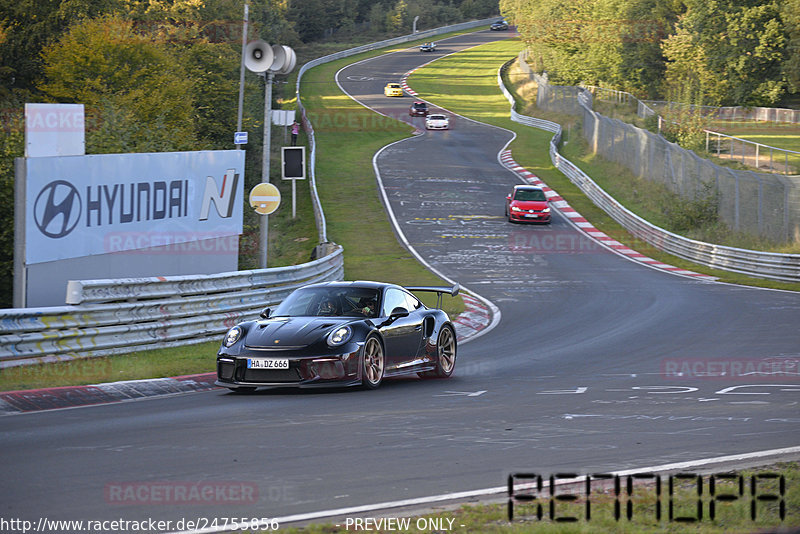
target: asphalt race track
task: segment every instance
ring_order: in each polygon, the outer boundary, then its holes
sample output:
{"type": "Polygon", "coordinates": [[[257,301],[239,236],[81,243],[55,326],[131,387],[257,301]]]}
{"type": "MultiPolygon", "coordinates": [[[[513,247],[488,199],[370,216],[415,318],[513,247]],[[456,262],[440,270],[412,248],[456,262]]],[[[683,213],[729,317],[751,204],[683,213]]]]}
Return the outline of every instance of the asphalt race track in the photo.
{"type": "MultiPolygon", "coordinates": [[[[653,270],[609,252],[579,232],[556,212],[550,226],[509,224],[503,217],[503,198],[519,178],[498,163],[497,154],[511,138],[510,132],[454,117],[449,131],[425,132],[386,148],[375,159],[392,213],[411,246],[435,269],[492,302],[503,314],[498,327],[459,347],[456,374],[449,381],[388,380],[377,391],[267,391],[244,397],[219,390],[115,404],[2,417],[0,516],[29,519],[162,519],[284,516],[500,486],[511,471],[600,473],[800,445],[800,381],[795,364],[800,358],[800,295],[698,281],[653,270]],[[716,375],[727,365],[769,365],[784,371],[794,362],[794,377],[783,374],[716,375]],[[193,499],[174,497],[178,490],[199,485],[213,489],[193,499]]],[[[350,95],[383,113],[406,118],[412,97],[383,98],[382,87],[425,61],[508,34],[485,31],[440,42],[435,54],[422,54],[414,48],[350,66],[336,76],[350,95]]]]}

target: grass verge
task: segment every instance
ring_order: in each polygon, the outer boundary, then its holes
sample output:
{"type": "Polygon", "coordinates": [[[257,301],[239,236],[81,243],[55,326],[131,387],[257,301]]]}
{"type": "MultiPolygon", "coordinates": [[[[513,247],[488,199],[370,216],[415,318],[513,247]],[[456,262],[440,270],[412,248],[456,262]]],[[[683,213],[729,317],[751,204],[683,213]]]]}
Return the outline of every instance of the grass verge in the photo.
{"type": "MultiPolygon", "coordinates": [[[[409,79],[409,85],[424,98],[459,114],[513,131],[517,136],[511,146],[515,161],[535,174],[556,191],[597,228],[613,238],[640,252],[660,261],[678,267],[714,276],[724,282],[795,291],[800,290],[800,284],[763,280],[698,265],[662,252],[635,238],[590,200],[564,175],[553,166],[550,160],[548,150],[552,134],[512,122],[509,117],[509,104],[498,88],[496,80],[497,71],[506,61],[515,57],[524,45],[517,40],[507,40],[484,45],[437,61],[415,72],[409,79]]],[[[582,159],[576,157],[573,161],[603,187],[617,174],[617,170],[604,167],[586,168],[599,159],[585,153],[582,159]]],[[[561,123],[564,128],[569,149],[576,144],[569,140],[579,138],[579,125],[575,117],[552,114],[535,113],[535,116],[561,123]]],[[[527,101],[516,95],[518,109],[536,110],[527,101]]],[[[514,94],[517,83],[507,84],[514,94]]]]}
{"type": "Polygon", "coordinates": [[[465,505],[453,509],[415,516],[376,515],[369,519],[375,522],[380,518],[390,518],[407,528],[355,528],[355,517],[333,524],[317,524],[305,527],[290,527],[280,529],[290,534],[330,534],[351,532],[358,530],[373,532],[426,532],[452,531],[461,534],[512,534],[532,532],[548,534],[591,533],[647,533],[666,532],[706,534],[795,532],[800,523],[800,471],[795,461],[734,472],[716,473],[714,494],[709,486],[711,475],[697,475],[690,479],[673,478],[674,486],[669,488],[669,475],[661,475],[661,493],[657,496],[655,483],[638,484],[633,487],[632,497],[628,498],[624,484],[618,497],[610,490],[599,492],[595,490],[588,496],[582,487],[555,493],[559,500],[550,496],[546,479],[543,491],[526,493],[538,497],[534,502],[517,501],[514,506],[513,519],[509,520],[508,503],[465,505]],[[755,477],[756,483],[755,519],[752,518],[753,493],[750,484],[755,477]],[[780,487],[780,478],[767,478],[771,475],[784,476],[784,491],[780,487]],[[739,494],[738,477],[742,478],[745,489],[739,494]],[[615,506],[619,502],[619,519],[615,519],[615,506]],[[723,500],[723,495],[734,496],[733,500],[723,500]],[[712,500],[714,504],[713,520],[710,515],[712,500]],[[784,516],[781,520],[781,501],[783,501],[784,516]],[[697,489],[701,483],[703,491],[699,496],[697,489]],[[720,473],[734,478],[719,477],[720,473]],[[774,495],[774,500],[762,499],[774,495]],[[564,496],[575,496],[572,501],[564,496]],[[587,501],[590,511],[587,517],[587,501]],[[404,516],[409,521],[401,522],[404,516]],[[576,521],[564,520],[569,517],[576,521]]]}

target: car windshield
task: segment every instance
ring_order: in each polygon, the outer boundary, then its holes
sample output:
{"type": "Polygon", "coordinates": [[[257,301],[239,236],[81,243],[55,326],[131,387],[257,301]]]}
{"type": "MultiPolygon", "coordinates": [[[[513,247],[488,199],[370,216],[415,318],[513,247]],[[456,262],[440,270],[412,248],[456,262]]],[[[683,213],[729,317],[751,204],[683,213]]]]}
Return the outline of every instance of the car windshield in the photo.
{"type": "Polygon", "coordinates": [[[426,104],[424,103],[414,103],[413,105],[415,109],[421,109],[419,110],[426,109],[426,104]]]}
{"type": "Polygon", "coordinates": [[[296,290],[282,302],[271,316],[275,317],[318,316],[377,317],[380,294],[379,289],[358,287],[335,287],[323,286],[321,287],[307,287],[296,290]]]}
{"type": "Polygon", "coordinates": [[[514,200],[523,201],[545,201],[546,197],[543,190],[517,189],[514,195],[514,200]]]}
{"type": "Polygon", "coordinates": [[[393,84],[388,84],[388,87],[393,88],[399,88],[400,86],[399,84],[391,83],[393,84]]]}
{"type": "Polygon", "coordinates": [[[429,116],[430,120],[442,120],[446,119],[446,117],[442,115],[431,115],[429,116]]]}

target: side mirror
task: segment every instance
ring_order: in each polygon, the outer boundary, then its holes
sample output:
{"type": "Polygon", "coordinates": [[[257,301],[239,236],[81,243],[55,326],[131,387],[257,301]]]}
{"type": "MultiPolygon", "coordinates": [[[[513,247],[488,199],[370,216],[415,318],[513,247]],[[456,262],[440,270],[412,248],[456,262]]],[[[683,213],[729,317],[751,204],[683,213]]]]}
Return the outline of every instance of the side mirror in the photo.
{"type": "Polygon", "coordinates": [[[267,306],[259,315],[260,317],[264,319],[268,319],[269,318],[271,313],[271,309],[268,307],[267,306]]]}
{"type": "Polygon", "coordinates": [[[511,196],[510,194],[506,196],[507,201],[508,200],[511,200],[511,196]]]}
{"type": "Polygon", "coordinates": [[[402,307],[397,307],[392,310],[392,311],[390,315],[390,318],[395,319],[409,316],[409,311],[402,307]]]}

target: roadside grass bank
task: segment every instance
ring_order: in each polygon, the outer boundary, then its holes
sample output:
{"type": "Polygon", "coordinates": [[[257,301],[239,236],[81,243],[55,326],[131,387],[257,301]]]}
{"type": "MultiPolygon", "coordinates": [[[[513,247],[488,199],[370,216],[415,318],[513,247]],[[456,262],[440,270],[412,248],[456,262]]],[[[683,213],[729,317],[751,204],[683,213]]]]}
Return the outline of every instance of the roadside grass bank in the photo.
{"type": "MultiPolygon", "coordinates": [[[[635,238],[592,202],[565,176],[552,165],[548,151],[552,133],[514,123],[509,119],[509,104],[496,85],[497,71],[506,61],[515,57],[524,45],[519,40],[507,40],[488,44],[438,60],[412,74],[407,83],[423,98],[464,116],[513,131],[517,136],[511,147],[515,161],[538,176],[564,198],[596,227],[611,237],[640,252],[660,261],[677,267],[714,276],[725,282],[777,289],[800,290],[800,283],[785,283],[758,279],[698,265],[662,252],[635,238]]],[[[586,172],[604,189],[609,190],[608,181],[616,178],[619,169],[597,165],[594,155],[577,150],[573,153],[573,147],[579,146],[579,123],[575,117],[537,112],[530,102],[515,95],[518,110],[523,109],[537,117],[561,123],[565,133],[561,148],[567,157],[586,172]]],[[[516,84],[508,83],[509,89],[515,94],[516,84]]],[[[532,87],[526,85],[523,90],[531,91],[532,87]]],[[[621,197],[622,203],[634,211],[621,197]]]]}
{"type": "MultiPolygon", "coordinates": [[[[603,534],[693,533],[698,534],[759,533],[797,532],[800,522],[800,469],[794,461],[734,472],[716,473],[714,494],[709,485],[711,475],[699,475],[692,479],[676,479],[673,489],[668,486],[668,475],[661,475],[661,495],[656,495],[654,483],[634,485],[630,499],[624,482],[617,497],[612,490],[594,491],[587,497],[583,487],[557,492],[556,496],[575,495],[575,500],[550,498],[545,479],[543,491],[527,493],[539,497],[533,502],[515,501],[513,519],[509,521],[508,504],[471,504],[422,515],[406,516],[383,512],[372,517],[373,522],[380,518],[407,518],[408,529],[388,528],[359,529],[374,533],[450,531],[462,534],[515,534],[532,532],[550,534],[592,533],[603,534]],[[756,518],[752,518],[753,499],[750,484],[753,477],[757,477],[755,508],[756,518]],[[780,478],[765,478],[772,474],[784,477],[784,492],[780,487],[780,478]],[[740,495],[737,485],[741,475],[745,488],[740,495]],[[615,519],[615,506],[619,502],[619,519],[615,519]],[[758,499],[759,496],[775,496],[774,500],[758,499]],[[430,525],[444,525],[445,529],[431,529],[430,525]],[[714,504],[714,518],[710,519],[712,500],[714,504]],[[719,474],[732,475],[732,479],[720,478],[719,474]],[[724,500],[721,495],[734,496],[732,500],[724,500]],[[781,520],[781,499],[785,513],[781,520]],[[698,495],[698,484],[702,484],[702,493],[698,495]],[[657,519],[657,501],[661,505],[657,519]],[[537,507],[542,508],[540,520],[537,507]],[[571,516],[575,521],[564,520],[571,516]]],[[[287,527],[280,529],[290,534],[336,534],[356,531],[352,520],[348,529],[346,521],[302,527],[287,527]]]]}
{"type": "MultiPolygon", "coordinates": [[[[334,78],[336,72],[350,63],[419,45],[421,40],[352,57],[310,69],[303,78],[301,93],[303,102],[315,128],[317,147],[317,186],[327,221],[328,239],[344,247],[345,278],[349,280],[375,280],[410,285],[447,285],[444,281],[426,269],[398,241],[379,196],[372,164],[373,154],[388,143],[412,136],[412,126],[368,110],[340,91],[334,78]]],[[[101,357],[0,369],[0,391],[83,385],[115,381],[157,378],[214,372],[218,340],[191,345],[158,349],[101,357]]],[[[293,219],[291,213],[291,182],[280,179],[280,147],[284,141],[283,128],[272,128],[270,177],[281,193],[281,206],[269,219],[268,267],[275,267],[307,262],[317,241],[317,231],[310,196],[309,180],[297,180],[297,217],[293,219]]],[[[244,234],[240,240],[240,269],[258,268],[258,220],[246,202],[244,234]]],[[[460,297],[444,296],[443,308],[452,318],[464,311],[464,304],[460,297]]],[[[279,99],[283,109],[296,108],[296,99],[279,99]]],[[[261,139],[251,139],[248,150],[261,152],[261,139]]],[[[436,297],[430,294],[419,294],[426,305],[435,305],[436,297]]],[[[302,130],[297,143],[309,146],[306,134],[302,130]]],[[[440,40],[468,32],[453,32],[436,38],[440,40]]],[[[294,87],[296,75],[289,79],[287,86],[294,87]]],[[[254,183],[245,185],[245,196],[252,187],[254,183]]]]}

